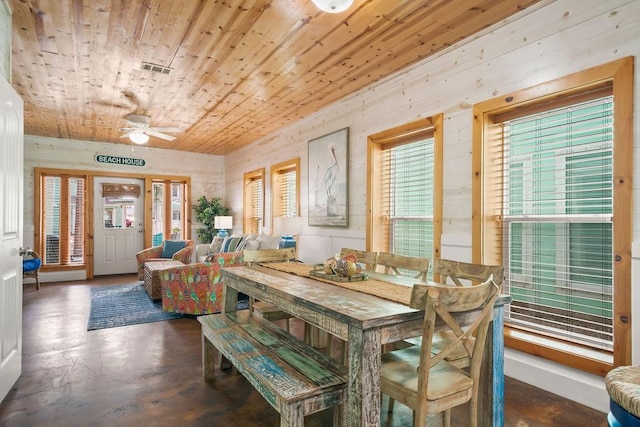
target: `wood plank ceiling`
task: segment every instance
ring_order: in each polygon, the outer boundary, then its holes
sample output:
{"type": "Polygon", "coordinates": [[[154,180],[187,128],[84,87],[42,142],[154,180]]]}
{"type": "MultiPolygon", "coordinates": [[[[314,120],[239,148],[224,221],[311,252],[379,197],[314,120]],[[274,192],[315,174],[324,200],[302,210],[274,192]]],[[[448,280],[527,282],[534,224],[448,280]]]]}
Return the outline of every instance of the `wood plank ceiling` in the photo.
{"type": "Polygon", "coordinates": [[[151,116],[151,126],[174,126],[184,129],[171,142],[151,136],[149,146],[211,154],[225,155],[277,129],[290,124],[362,88],[423,59],[539,1],[528,0],[356,0],[349,10],[338,15],[321,12],[308,0],[8,0],[13,12],[12,85],[25,101],[25,134],[129,144],[128,138],[120,138],[127,114],[136,113],[151,116]],[[169,75],[141,69],[142,61],[171,68],[169,75]]]}

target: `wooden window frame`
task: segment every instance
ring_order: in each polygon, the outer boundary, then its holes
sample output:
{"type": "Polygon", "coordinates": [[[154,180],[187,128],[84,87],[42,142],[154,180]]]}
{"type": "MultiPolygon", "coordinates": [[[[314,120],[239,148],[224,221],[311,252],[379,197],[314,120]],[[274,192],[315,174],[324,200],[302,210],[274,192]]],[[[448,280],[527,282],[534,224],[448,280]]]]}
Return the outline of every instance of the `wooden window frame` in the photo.
{"type": "Polygon", "coordinates": [[[613,367],[631,364],[631,249],[633,214],[632,195],[633,155],[633,56],[615,61],[474,105],[472,179],[472,245],[473,261],[477,263],[502,263],[500,212],[491,211],[485,201],[493,197],[501,197],[502,191],[500,178],[488,173],[491,151],[484,143],[491,140],[491,121],[498,115],[507,115],[524,108],[534,108],[537,104],[563,103],[565,98],[577,96],[588,91],[597,90],[607,85],[611,86],[614,99],[614,143],[613,162],[614,166],[613,235],[613,246],[614,308],[613,319],[614,335],[612,352],[598,351],[516,328],[505,326],[505,343],[508,347],[532,354],[581,370],[603,376],[613,367]]]}
{"type": "Polygon", "coordinates": [[[271,202],[272,212],[272,222],[275,217],[285,216],[281,210],[281,205],[279,201],[281,197],[281,189],[278,180],[284,174],[293,171],[296,175],[295,205],[296,209],[295,216],[300,216],[300,157],[272,165],[270,170],[271,176],[271,192],[272,198],[271,202]]]}
{"type": "MultiPolygon", "coordinates": [[[[151,185],[156,184],[163,184],[164,186],[163,198],[164,206],[164,213],[163,236],[165,236],[163,240],[169,240],[171,235],[173,234],[173,228],[172,224],[173,220],[172,198],[174,197],[173,184],[179,184],[184,185],[184,190],[181,195],[180,199],[183,207],[182,211],[184,213],[179,220],[181,224],[181,232],[188,229],[187,222],[189,217],[189,211],[188,200],[185,196],[190,193],[187,187],[187,183],[181,180],[154,178],[151,181],[151,185]]],[[[150,215],[153,219],[153,192],[147,192],[150,196],[150,215]]],[[[182,234],[182,239],[190,239],[190,234],[182,234]]],[[[153,230],[151,230],[150,236],[153,237],[153,230]]],[[[144,227],[147,228],[152,229],[152,227],[144,227]]]]}
{"type": "MultiPolygon", "coordinates": [[[[43,266],[41,271],[60,271],[85,270],[87,279],[93,278],[93,215],[87,215],[86,212],[93,212],[94,206],[94,177],[115,177],[140,179],[145,181],[144,221],[147,225],[152,223],[152,197],[151,186],[153,181],[166,181],[183,183],[185,185],[184,200],[190,201],[191,187],[191,177],[184,176],[138,174],[130,172],[113,172],[94,170],[82,170],[47,168],[35,167],[34,172],[34,246],[37,252],[43,248],[41,221],[41,208],[42,204],[40,183],[43,175],[56,176],[65,175],[86,178],[86,193],[84,230],[85,234],[85,263],[77,265],[65,265],[43,266]]],[[[185,225],[184,236],[191,236],[191,209],[185,209],[184,223],[185,225]]],[[[152,239],[152,230],[150,226],[145,226],[145,247],[151,247],[152,239]]]]}
{"type": "MultiPolygon", "coordinates": [[[[34,245],[38,253],[42,254],[46,261],[45,250],[46,236],[44,236],[43,215],[42,207],[45,205],[43,189],[43,180],[47,177],[54,177],[63,180],[61,184],[60,217],[60,226],[61,230],[68,231],[69,221],[61,212],[68,210],[68,183],[67,179],[72,178],[79,178],[84,180],[83,226],[84,233],[83,240],[83,262],[70,264],[63,262],[56,264],[43,264],[41,268],[42,272],[55,271],[84,270],[86,267],[89,258],[88,237],[88,229],[90,222],[87,213],[89,210],[89,192],[92,187],[89,175],[80,171],[48,169],[36,168],[34,172],[34,213],[34,245]]],[[[60,248],[60,252],[59,256],[62,261],[68,259],[68,234],[61,232],[59,236],[60,248]]]]}
{"type": "Polygon", "coordinates": [[[258,180],[262,180],[262,205],[261,209],[262,215],[262,227],[264,228],[265,224],[264,219],[265,209],[264,205],[265,201],[265,168],[261,168],[256,170],[244,173],[243,178],[243,233],[252,233],[252,211],[250,207],[252,206],[251,193],[248,189],[252,181],[258,180]]]}
{"type": "Polygon", "coordinates": [[[380,176],[382,168],[382,154],[385,149],[433,136],[434,140],[434,164],[433,177],[434,181],[433,208],[433,257],[439,259],[441,252],[442,217],[443,134],[443,114],[439,114],[395,127],[369,136],[367,146],[367,189],[368,193],[367,202],[366,251],[389,251],[384,230],[385,214],[382,203],[376,201],[382,191],[380,180],[374,178],[380,176]]]}

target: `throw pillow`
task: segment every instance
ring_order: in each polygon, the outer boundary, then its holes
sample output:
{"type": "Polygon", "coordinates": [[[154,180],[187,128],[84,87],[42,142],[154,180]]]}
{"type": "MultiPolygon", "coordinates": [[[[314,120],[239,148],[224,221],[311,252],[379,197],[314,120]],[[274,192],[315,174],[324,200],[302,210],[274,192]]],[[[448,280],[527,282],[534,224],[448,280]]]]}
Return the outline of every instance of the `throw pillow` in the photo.
{"type": "Polygon", "coordinates": [[[236,248],[236,251],[240,251],[244,249],[258,249],[259,245],[259,243],[257,240],[257,234],[246,234],[244,239],[239,244],[236,248]],[[252,242],[254,243],[249,243],[252,242]]]}
{"type": "Polygon", "coordinates": [[[166,240],[163,245],[163,249],[162,253],[161,258],[171,258],[178,251],[182,249],[186,246],[186,240],[166,240]]]}
{"type": "Polygon", "coordinates": [[[279,249],[280,239],[281,241],[281,235],[275,235],[271,236],[262,234],[256,239],[260,242],[259,249],[262,250],[275,249],[279,249]]]}
{"type": "Polygon", "coordinates": [[[35,258],[33,259],[23,260],[23,272],[29,272],[37,270],[41,267],[41,259],[35,258]]]}
{"type": "Polygon", "coordinates": [[[237,251],[237,248],[242,241],[244,240],[244,236],[231,236],[225,243],[227,244],[226,245],[223,252],[233,252],[237,251]]]}
{"type": "Polygon", "coordinates": [[[209,254],[213,254],[217,253],[222,252],[222,246],[225,239],[224,237],[214,236],[211,243],[209,248],[208,251],[209,254]]]}
{"type": "Polygon", "coordinates": [[[252,250],[258,250],[260,245],[260,243],[259,241],[254,239],[255,240],[245,240],[245,243],[243,249],[252,250]]]}

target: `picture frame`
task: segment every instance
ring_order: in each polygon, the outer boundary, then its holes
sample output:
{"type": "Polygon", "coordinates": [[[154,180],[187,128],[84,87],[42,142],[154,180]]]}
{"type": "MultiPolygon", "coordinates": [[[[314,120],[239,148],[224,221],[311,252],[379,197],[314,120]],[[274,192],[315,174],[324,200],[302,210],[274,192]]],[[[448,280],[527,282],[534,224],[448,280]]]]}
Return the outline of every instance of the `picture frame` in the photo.
{"type": "Polygon", "coordinates": [[[348,227],[348,173],[349,139],[349,129],[348,127],[308,141],[308,200],[309,204],[308,215],[308,226],[337,227],[348,227]]]}

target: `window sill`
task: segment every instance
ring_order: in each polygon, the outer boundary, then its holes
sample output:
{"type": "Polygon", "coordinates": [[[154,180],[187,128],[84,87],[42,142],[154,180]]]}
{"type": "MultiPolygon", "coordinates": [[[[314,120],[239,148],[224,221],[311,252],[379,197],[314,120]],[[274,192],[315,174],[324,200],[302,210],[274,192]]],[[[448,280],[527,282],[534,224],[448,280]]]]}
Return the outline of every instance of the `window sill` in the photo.
{"type": "Polygon", "coordinates": [[[540,357],[554,361],[563,365],[597,375],[603,376],[614,367],[613,362],[613,354],[610,352],[597,350],[576,344],[547,337],[507,326],[504,327],[505,346],[540,357]]]}
{"type": "Polygon", "coordinates": [[[74,264],[72,265],[43,265],[40,270],[42,272],[68,271],[81,270],[86,270],[87,266],[86,264],[74,264]]]}

